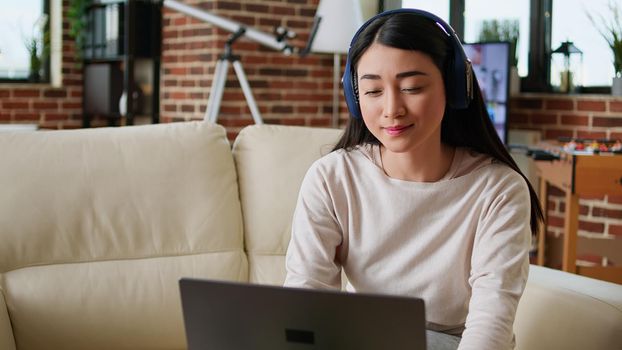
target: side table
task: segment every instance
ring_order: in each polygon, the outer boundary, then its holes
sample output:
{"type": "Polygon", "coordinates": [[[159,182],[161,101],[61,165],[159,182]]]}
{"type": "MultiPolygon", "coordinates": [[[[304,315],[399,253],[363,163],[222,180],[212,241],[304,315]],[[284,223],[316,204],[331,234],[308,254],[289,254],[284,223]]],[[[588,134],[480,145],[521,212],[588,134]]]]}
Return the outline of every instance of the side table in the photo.
{"type": "MultiPolygon", "coordinates": [[[[565,194],[566,203],[564,225],[562,270],[569,272],[622,284],[622,266],[611,267],[597,266],[589,267],[577,266],[576,261],[579,208],[579,196],[596,196],[609,195],[622,196],[622,155],[610,154],[588,154],[577,152],[566,152],[550,143],[545,143],[540,147],[551,150],[560,156],[559,160],[535,162],[538,175],[540,179],[540,201],[546,218],[548,214],[547,206],[548,202],[547,186],[552,185],[562,190],[565,194]]],[[[546,225],[545,223],[538,234],[537,265],[545,265],[545,253],[546,225]]]]}

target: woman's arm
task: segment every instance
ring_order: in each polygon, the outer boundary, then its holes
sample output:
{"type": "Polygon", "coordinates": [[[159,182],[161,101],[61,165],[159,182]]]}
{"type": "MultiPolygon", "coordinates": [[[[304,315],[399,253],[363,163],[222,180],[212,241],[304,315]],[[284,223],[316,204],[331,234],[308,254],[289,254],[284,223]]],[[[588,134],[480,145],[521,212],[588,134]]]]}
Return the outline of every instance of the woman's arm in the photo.
{"type": "Polygon", "coordinates": [[[341,289],[341,265],[338,258],[338,251],[342,241],[342,231],[335,215],[335,210],[329,187],[326,181],[326,174],[319,168],[317,161],[308,171],[302,183],[292,223],[292,233],[286,256],[286,273],[285,286],[321,289],[341,289]]]}
{"type": "Polygon", "coordinates": [[[513,324],[518,303],[526,283],[529,266],[528,254],[530,246],[531,233],[530,228],[530,198],[526,183],[518,174],[513,173],[503,178],[496,191],[490,193],[492,199],[480,218],[471,257],[471,272],[469,280],[472,290],[464,333],[459,349],[496,350],[512,349],[514,347],[513,324]]]}

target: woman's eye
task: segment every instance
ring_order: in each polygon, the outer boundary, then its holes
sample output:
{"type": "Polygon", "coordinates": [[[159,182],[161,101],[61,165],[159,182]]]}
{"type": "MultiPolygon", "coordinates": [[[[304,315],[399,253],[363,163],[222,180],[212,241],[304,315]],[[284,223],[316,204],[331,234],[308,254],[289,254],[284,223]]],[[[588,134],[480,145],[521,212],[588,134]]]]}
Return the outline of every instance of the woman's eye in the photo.
{"type": "Polygon", "coordinates": [[[422,88],[420,87],[412,87],[410,88],[406,88],[402,89],[403,92],[410,93],[415,93],[420,92],[422,88]]]}
{"type": "Polygon", "coordinates": [[[372,96],[377,95],[381,93],[381,90],[368,90],[367,92],[366,90],[364,94],[367,95],[372,96]]]}

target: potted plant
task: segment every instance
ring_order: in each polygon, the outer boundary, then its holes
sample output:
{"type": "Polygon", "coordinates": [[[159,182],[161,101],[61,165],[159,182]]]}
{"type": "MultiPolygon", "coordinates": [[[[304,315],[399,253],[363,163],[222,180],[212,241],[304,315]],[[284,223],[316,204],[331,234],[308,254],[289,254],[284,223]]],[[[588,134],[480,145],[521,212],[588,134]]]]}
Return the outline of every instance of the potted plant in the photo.
{"type": "Polygon", "coordinates": [[[29,36],[23,37],[24,43],[29,55],[29,71],[28,80],[32,82],[39,82],[41,79],[41,75],[44,61],[49,53],[49,34],[48,17],[44,14],[35,21],[32,32],[29,36]]]}
{"type": "Polygon", "coordinates": [[[588,11],[587,16],[597,29],[601,35],[607,42],[612,51],[613,55],[614,76],[612,82],[612,86],[611,91],[612,95],[622,96],[622,24],[621,19],[622,19],[620,4],[612,0],[611,0],[608,5],[609,12],[611,13],[611,18],[607,19],[600,14],[596,20],[588,11]]]}
{"type": "Polygon", "coordinates": [[[69,23],[70,35],[75,41],[76,55],[79,63],[84,56],[84,52],[85,46],[87,21],[86,12],[88,8],[93,4],[93,0],[70,0],[67,15],[69,23]]]}
{"type": "Polygon", "coordinates": [[[33,37],[26,40],[25,45],[28,51],[30,63],[28,80],[32,82],[36,82],[40,81],[41,77],[41,70],[42,64],[40,54],[40,47],[38,39],[33,37]]]}

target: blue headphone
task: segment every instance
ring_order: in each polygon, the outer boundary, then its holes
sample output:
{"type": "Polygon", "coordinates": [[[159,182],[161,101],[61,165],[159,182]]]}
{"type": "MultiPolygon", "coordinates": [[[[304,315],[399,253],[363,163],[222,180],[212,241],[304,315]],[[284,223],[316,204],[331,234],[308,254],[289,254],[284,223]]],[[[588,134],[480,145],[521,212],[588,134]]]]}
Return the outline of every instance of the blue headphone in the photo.
{"type": "Polygon", "coordinates": [[[351,60],[353,44],[357,41],[360,34],[372,23],[379,18],[400,13],[409,13],[416,14],[434,21],[440,28],[450,39],[454,55],[452,61],[444,75],[448,105],[452,108],[457,109],[463,109],[467,108],[473,97],[473,77],[472,66],[465,53],[461,43],[455,31],[445,22],[437,16],[433,14],[422,10],[414,9],[397,9],[381,13],[373,17],[363,24],[355,34],[351,42],[349,50],[342,80],[346,102],[351,115],[355,118],[361,119],[362,115],[360,109],[357,91],[357,83],[351,60]]]}

